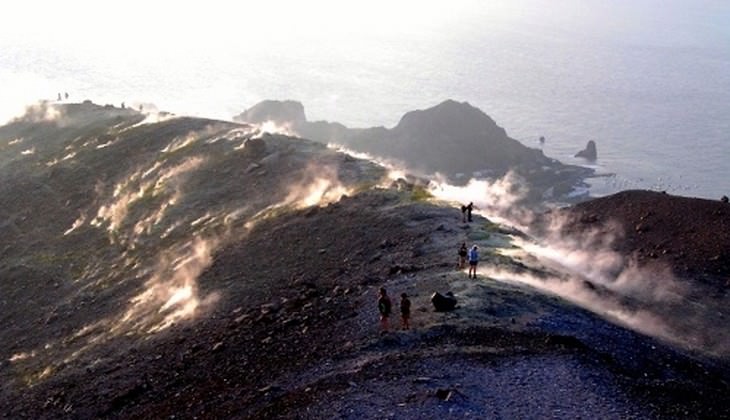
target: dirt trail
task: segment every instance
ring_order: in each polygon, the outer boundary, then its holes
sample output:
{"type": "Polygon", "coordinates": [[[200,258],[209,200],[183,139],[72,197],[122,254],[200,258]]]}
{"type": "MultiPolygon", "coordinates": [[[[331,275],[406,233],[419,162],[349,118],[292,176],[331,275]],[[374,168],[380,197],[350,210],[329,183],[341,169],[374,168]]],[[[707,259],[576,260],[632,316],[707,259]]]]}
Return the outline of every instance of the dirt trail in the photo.
{"type": "MultiPolygon", "coordinates": [[[[378,285],[373,285],[363,292],[357,303],[357,317],[334,328],[340,333],[348,327],[357,329],[347,342],[347,351],[335,354],[294,381],[282,378],[274,385],[281,391],[273,403],[257,414],[312,418],[322,417],[351,418],[373,417],[400,418],[474,417],[519,418],[539,416],[622,418],[660,417],[668,413],[687,415],[687,401],[674,401],[674,405],[663,406],[650,398],[651,393],[638,390],[641,386],[663,388],[655,376],[638,377],[623,368],[624,360],[638,359],[636,353],[648,349],[668,364],[663,375],[683,362],[672,350],[639,335],[610,324],[595,316],[560,300],[517,285],[507,284],[484,277],[474,281],[455,269],[455,249],[462,240],[479,244],[485,255],[484,265],[520,268],[520,264],[493,252],[509,242],[509,238],[480,218],[470,225],[461,225],[453,212],[427,219],[434,231],[432,256],[444,262],[441,266],[395,277],[386,283],[393,296],[406,291],[413,301],[413,329],[378,335],[377,315],[374,306],[378,285]],[[433,311],[429,301],[432,291],[453,291],[459,300],[459,307],[454,312],[438,313],[433,311]],[[580,331],[550,331],[545,326],[560,319],[580,325],[580,331]],[[623,340],[615,348],[606,344],[615,339],[623,340]],[[590,337],[594,328],[599,338],[590,337]],[[637,348],[626,348],[629,342],[637,348]],[[443,230],[453,235],[440,235],[443,230]]],[[[654,370],[645,356],[640,363],[643,369],[654,370]]]]}

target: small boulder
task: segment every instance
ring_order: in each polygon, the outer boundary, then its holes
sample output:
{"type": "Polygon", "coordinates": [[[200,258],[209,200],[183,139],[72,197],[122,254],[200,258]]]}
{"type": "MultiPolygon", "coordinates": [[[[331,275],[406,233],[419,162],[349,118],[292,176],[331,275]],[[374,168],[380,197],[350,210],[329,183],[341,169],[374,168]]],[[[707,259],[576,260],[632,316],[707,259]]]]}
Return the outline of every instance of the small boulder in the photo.
{"type": "Polygon", "coordinates": [[[453,394],[452,390],[440,388],[436,390],[435,394],[437,398],[443,401],[449,401],[451,398],[453,394]]]}
{"type": "Polygon", "coordinates": [[[726,205],[729,201],[729,200],[728,196],[723,195],[720,200],[722,203],[726,203],[726,205]]]}
{"type": "Polygon", "coordinates": [[[265,141],[261,138],[250,138],[245,140],[244,145],[244,155],[252,157],[259,157],[264,155],[267,151],[267,147],[265,141]]]}
{"type": "Polygon", "coordinates": [[[590,161],[595,161],[597,158],[597,151],[596,144],[593,140],[589,140],[585,148],[577,153],[576,153],[575,157],[579,157],[584,158],[590,161]]]}
{"type": "Polygon", "coordinates": [[[444,295],[436,291],[431,297],[431,301],[436,311],[449,311],[453,310],[456,306],[457,301],[451,292],[448,292],[444,295]]]}

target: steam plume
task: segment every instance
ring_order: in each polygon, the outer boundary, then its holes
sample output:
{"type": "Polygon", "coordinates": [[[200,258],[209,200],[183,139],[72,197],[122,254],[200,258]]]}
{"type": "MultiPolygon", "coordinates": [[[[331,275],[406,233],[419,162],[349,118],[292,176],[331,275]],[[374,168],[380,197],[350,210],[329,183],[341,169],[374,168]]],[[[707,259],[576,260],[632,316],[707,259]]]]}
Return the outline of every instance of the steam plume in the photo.
{"type": "Polygon", "coordinates": [[[668,266],[642,266],[635,260],[613,250],[614,242],[622,239],[623,226],[611,222],[599,228],[568,234],[564,225],[570,221],[553,213],[539,232],[531,229],[535,215],[518,204],[527,192],[518,178],[512,174],[496,181],[470,180],[466,186],[460,187],[434,181],[430,186],[431,193],[440,199],[462,203],[473,202],[481,214],[493,220],[519,227],[528,236],[512,238],[512,244],[518,248],[506,252],[525,263],[531,270],[497,268],[486,261],[480,269],[481,274],[495,279],[526,284],[542,291],[558,295],[596,313],[642,333],[711,353],[725,355],[730,354],[730,332],[721,328],[718,309],[724,306],[710,298],[696,286],[676,278],[668,266]],[[705,304],[697,304],[696,296],[702,296],[705,304]]]}

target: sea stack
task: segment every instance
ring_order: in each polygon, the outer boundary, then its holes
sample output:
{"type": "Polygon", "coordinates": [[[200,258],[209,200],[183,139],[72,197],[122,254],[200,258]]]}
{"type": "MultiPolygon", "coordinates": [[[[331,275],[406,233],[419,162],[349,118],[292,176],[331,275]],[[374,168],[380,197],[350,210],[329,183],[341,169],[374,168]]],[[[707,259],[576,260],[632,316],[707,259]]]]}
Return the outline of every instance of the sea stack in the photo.
{"type": "Polygon", "coordinates": [[[575,157],[579,157],[584,158],[590,161],[595,161],[597,158],[597,151],[596,144],[593,140],[589,140],[585,148],[577,153],[576,153],[575,157]]]}

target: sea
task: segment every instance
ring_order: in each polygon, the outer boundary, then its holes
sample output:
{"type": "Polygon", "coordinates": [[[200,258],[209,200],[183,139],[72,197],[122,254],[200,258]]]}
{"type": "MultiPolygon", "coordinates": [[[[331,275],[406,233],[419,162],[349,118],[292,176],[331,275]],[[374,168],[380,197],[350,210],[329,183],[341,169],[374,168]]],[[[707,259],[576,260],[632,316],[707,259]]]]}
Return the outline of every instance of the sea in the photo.
{"type": "Polygon", "coordinates": [[[134,0],[111,9],[93,2],[12,1],[3,7],[4,23],[0,27],[0,120],[6,121],[32,102],[68,93],[70,103],[88,99],[101,104],[154,107],[177,114],[228,119],[263,99],[291,99],[303,102],[308,120],[338,121],[351,127],[394,126],[406,111],[429,108],[447,99],[469,102],[491,116],[510,136],[565,163],[586,165],[607,176],[590,179],[592,195],[599,196],[626,189],[651,189],[679,195],[715,199],[730,194],[730,2],[710,0],[533,0],[375,1],[247,2],[146,2],[134,0]],[[573,156],[591,140],[597,142],[598,160],[590,164],[573,156]]]}

